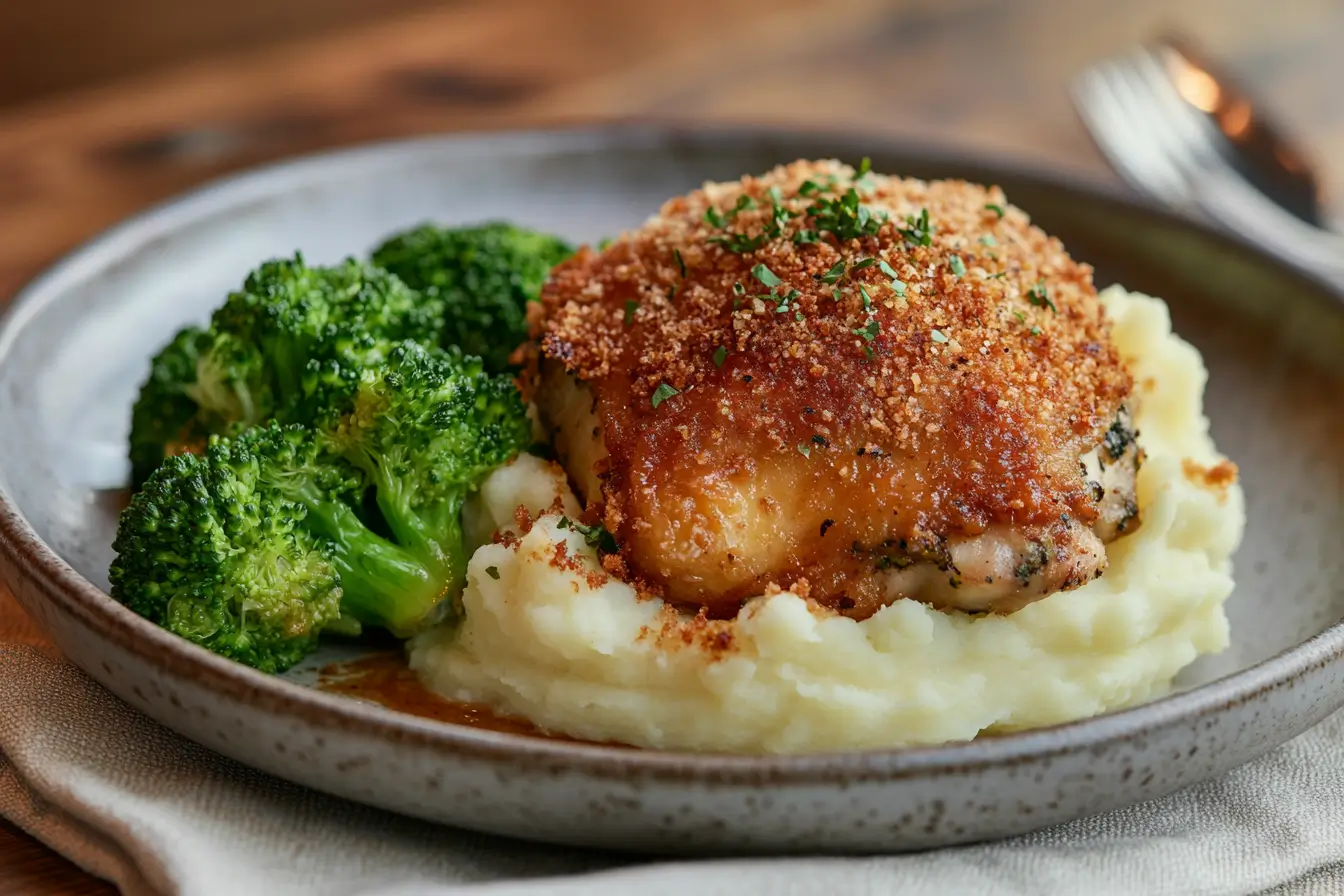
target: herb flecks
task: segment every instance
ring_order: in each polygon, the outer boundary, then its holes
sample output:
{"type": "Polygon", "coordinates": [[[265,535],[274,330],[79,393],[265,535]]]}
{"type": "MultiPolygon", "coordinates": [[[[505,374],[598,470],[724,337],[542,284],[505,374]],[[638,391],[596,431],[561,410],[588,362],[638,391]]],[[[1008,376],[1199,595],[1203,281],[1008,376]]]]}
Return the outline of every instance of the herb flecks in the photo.
{"type": "Polygon", "coordinates": [[[651,405],[655,409],[666,400],[678,394],[679,390],[666,383],[661,383],[655,390],[651,397],[651,405]]]}
{"type": "Polygon", "coordinates": [[[811,216],[815,229],[820,232],[829,232],[840,242],[876,235],[887,218],[884,212],[874,213],[868,206],[863,204],[856,189],[852,186],[837,198],[819,198],[807,208],[806,213],[811,216]]]}
{"type": "Polygon", "coordinates": [[[826,273],[819,275],[815,275],[820,282],[827,285],[832,285],[837,283],[845,276],[846,268],[846,264],[842,259],[829,269],[826,273]]]}
{"type": "Polygon", "coordinates": [[[597,548],[600,553],[610,554],[619,551],[619,546],[613,534],[601,524],[587,525],[571,520],[566,516],[562,516],[555,526],[560,530],[571,530],[581,535],[588,546],[597,548]]]}
{"type": "Polygon", "coordinates": [[[624,316],[623,323],[627,326],[631,324],[634,319],[639,303],[635,300],[626,300],[624,307],[624,316]]]}
{"type": "Polygon", "coordinates": [[[999,219],[1003,218],[1005,214],[1005,210],[1003,206],[995,203],[989,203],[984,206],[985,209],[994,213],[999,219]]]}
{"type": "Polygon", "coordinates": [[[945,344],[950,341],[948,336],[938,329],[934,329],[930,331],[931,338],[935,343],[945,344]]]}
{"type": "Polygon", "coordinates": [[[487,566],[485,572],[492,580],[500,580],[500,574],[497,566],[487,566]]]}
{"type": "Polygon", "coordinates": [[[927,208],[923,208],[918,216],[907,216],[906,221],[906,227],[899,231],[910,248],[921,246],[926,247],[931,245],[933,228],[930,222],[927,208]]]}
{"type": "Polygon", "coordinates": [[[716,368],[721,368],[725,362],[728,352],[725,346],[720,346],[715,349],[712,358],[713,362],[716,368]]]}
{"type": "Polygon", "coordinates": [[[782,283],[782,280],[764,264],[759,263],[751,269],[752,276],[768,288],[772,289],[782,283]]]}
{"type": "Polygon", "coordinates": [[[949,259],[949,268],[954,276],[959,278],[965,275],[967,269],[960,255],[954,254],[949,259]]]}
{"type": "Polygon", "coordinates": [[[679,249],[674,249],[673,252],[674,258],[678,266],[681,278],[685,278],[687,274],[687,268],[681,252],[679,249]]]}
{"type": "Polygon", "coordinates": [[[1048,307],[1054,314],[1059,312],[1049,295],[1048,289],[1045,285],[1043,280],[1039,280],[1027,291],[1027,298],[1029,303],[1034,306],[1041,307],[1048,307]]]}
{"type": "Polygon", "coordinates": [[[876,320],[871,320],[865,326],[850,330],[853,334],[860,337],[866,342],[870,342],[876,338],[880,332],[880,323],[876,320]]]}

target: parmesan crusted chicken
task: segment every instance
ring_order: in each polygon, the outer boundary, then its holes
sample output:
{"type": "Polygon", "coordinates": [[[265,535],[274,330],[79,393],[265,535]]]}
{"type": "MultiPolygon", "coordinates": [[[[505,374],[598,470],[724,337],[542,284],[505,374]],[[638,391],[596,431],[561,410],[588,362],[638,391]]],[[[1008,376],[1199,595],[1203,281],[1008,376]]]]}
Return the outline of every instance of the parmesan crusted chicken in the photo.
{"type": "Polygon", "coordinates": [[[1131,423],[1132,379],[1114,346],[1087,267],[1076,262],[997,191],[965,183],[901,180],[825,161],[801,162],[670,200],[647,224],[598,251],[586,248],[555,270],[532,314],[533,348],[528,386],[592,523],[605,525],[620,547],[607,566],[647,591],[715,616],[730,616],[750,597],[784,587],[860,619],[903,597],[970,612],[1008,612],[1103,574],[1108,543],[1139,525],[1134,476],[1143,455],[1131,423]]]}

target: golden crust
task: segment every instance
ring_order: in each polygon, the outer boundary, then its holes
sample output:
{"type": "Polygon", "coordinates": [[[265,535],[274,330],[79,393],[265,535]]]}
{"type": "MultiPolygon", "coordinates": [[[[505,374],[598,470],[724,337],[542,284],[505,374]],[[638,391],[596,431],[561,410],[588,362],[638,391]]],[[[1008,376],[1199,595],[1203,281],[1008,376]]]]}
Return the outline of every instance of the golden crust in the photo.
{"type": "Polygon", "coordinates": [[[737,465],[768,454],[801,456],[846,478],[860,457],[866,464],[903,463],[906,474],[877,475],[879,481],[897,483],[900,525],[880,534],[916,537],[974,534],[997,522],[1044,525],[1069,515],[1087,522],[1096,516],[1095,502],[1076,473],[1078,456],[1099,441],[1132,389],[1131,377],[1114,347],[1087,266],[1076,262],[997,190],[958,181],[926,182],[868,174],[857,181],[857,196],[876,222],[865,235],[841,241],[825,230],[814,243],[794,240],[798,230],[820,230],[816,203],[839,200],[856,180],[854,170],[835,161],[799,162],[736,183],[714,184],[666,203],[657,216],[601,251],[585,249],[555,270],[532,317],[540,352],[592,386],[610,457],[604,488],[608,527],[635,525],[628,496],[676,470],[737,465]],[[915,222],[925,209],[932,233],[923,246],[915,222]],[[749,245],[777,221],[779,236],[749,245]],[[842,262],[845,275],[836,284],[826,282],[842,262]],[[743,253],[717,242],[736,238],[743,253]],[[712,206],[722,223],[706,218],[712,206]]]}

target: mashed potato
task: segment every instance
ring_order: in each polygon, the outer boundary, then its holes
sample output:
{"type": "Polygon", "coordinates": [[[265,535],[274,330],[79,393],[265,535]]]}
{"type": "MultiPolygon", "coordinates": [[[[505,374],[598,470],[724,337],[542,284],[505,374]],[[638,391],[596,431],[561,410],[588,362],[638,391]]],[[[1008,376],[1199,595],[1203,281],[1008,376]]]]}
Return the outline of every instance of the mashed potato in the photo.
{"type": "Polygon", "coordinates": [[[786,591],[749,601],[734,620],[711,622],[675,612],[658,599],[640,599],[631,587],[604,574],[595,549],[561,519],[578,509],[561,470],[529,456],[491,475],[472,511],[475,530],[509,532],[503,543],[485,544],[471,558],[462,622],[423,634],[411,646],[411,663],[428,687],[451,699],[483,702],[561,734],[661,749],[753,753],[791,753],[936,743],[1069,721],[1150,699],[1166,690],[1175,674],[1199,655],[1223,649],[1229,638],[1222,604],[1233,587],[1230,558],[1243,532],[1243,493],[1209,438],[1201,401],[1207,374],[1197,351],[1172,333],[1167,308],[1160,300],[1111,288],[1100,297],[1114,322],[1114,342],[1132,365],[1138,390],[1137,422],[1147,457],[1138,478],[1142,528],[1110,545],[1106,575],[1074,591],[1059,592],[1008,616],[967,616],[901,600],[861,623],[821,609],[786,591]],[[515,516],[524,505],[534,521],[523,530],[515,516]]]}

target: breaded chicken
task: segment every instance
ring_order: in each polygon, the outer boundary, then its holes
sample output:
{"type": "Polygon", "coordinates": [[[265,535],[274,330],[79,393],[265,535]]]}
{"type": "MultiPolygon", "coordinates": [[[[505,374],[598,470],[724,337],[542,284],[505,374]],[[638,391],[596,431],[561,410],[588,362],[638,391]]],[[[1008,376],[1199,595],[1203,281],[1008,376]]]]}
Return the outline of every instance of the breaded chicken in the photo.
{"type": "Polygon", "coordinates": [[[1087,266],[1075,262],[996,190],[953,181],[928,183],[880,176],[828,161],[802,162],[672,199],[648,223],[599,251],[585,249],[555,270],[533,312],[532,395],[580,497],[614,535],[629,578],[675,602],[723,617],[772,585],[802,593],[860,619],[905,596],[960,610],[1007,612],[1102,574],[1108,542],[1138,526],[1133,478],[1142,454],[1131,424],[1132,380],[1111,339],[1087,266]]]}

